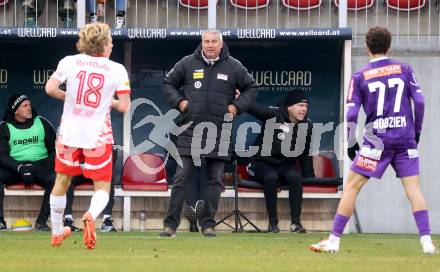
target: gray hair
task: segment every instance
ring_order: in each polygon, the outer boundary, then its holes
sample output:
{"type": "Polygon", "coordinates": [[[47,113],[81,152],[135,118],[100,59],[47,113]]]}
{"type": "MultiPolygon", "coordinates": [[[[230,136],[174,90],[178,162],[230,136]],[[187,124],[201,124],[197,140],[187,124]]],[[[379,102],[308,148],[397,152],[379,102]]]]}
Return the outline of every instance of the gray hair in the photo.
{"type": "Polygon", "coordinates": [[[201,36],[203,41],[203,37],[205,33],[211,33],[216,34],[219,38],[219,40],[223,42],[222,32],[220,30],[214,29],[205,29],[207,30],[203,30],[201,36]]]}

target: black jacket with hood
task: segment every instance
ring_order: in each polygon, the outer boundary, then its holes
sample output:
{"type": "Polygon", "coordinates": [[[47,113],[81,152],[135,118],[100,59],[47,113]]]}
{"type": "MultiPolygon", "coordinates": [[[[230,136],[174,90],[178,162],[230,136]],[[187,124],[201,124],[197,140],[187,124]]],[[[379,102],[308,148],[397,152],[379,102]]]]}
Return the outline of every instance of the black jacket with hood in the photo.
{"type": "Polygon", "coordinates": [[[36,110],[32,107],[32,118],[27,120],[23,123],[16,121],[12,112],[7,110],[4,115],[3,120],[0,124],[0,166],[7,168],[13,172],[17,172],[17,169],[20,164],[25,164],[30,163],[36,166],[43,167],[52,171],[54,167],[55,149],[56,131],[48,120],[43,117],[39,116],[45,131],[45,136],[44,140],[46,148],[48,153],[48,157],[44,159],[37,161],[18,161],[10,156],[10,145],[9,147],[10,132],[7,123],[12,124],[15,128],[20,129],[27,129],[31,127],[34,123],[34,119],[38,116],[36,110]]]}
{"type": "MultiPolygon", "coordinates": [[[[202,122],[208,122],[216,126],[216,137],[208,139],[208,145],[215,145],[212,151],[202,156],[210,158],[230,159],[231,145],[231,141],[230,137],[221,137],[221,133],[226,134],[230,132],[225,129],[222,132],[222,125],[224,122],[224,116],[228,111],[228,104],[234,104],[237,108],[239,114],[246,112],[250,105],[255,101],[257,94],[257,88],[254,80],[245,67],[237,60],[230,56],[226,44],[224,44],[218,60],[212,65],[206,63],[203,58],[201,45],[200,44],[193,54],[187,56],[180,60],[166,76],[163,81],[162,90],[165,97],[171,107],[179,110],[179,103],[185,99],[189,102],[185,110],[182,114],[179,126],[192,122],[191,126],[175,138],[175,143],[180,155],[187,156],[191,156],[191,143],[193,140],[193,132],[196,125],[202,122]],[[225,152],[218,153],[220,144],[227,147],[225,152]],[[240,90],[241,94],[237,99],[235,96],[236,89],[240,90]]],[[[202,142],[201,146],[204,147],[207,142],[207,134],[205,129],[204,135],[194,135],[194,141],[198,140],[202,142]]],[[[196,153],[200,151],[193,147],[196,153]]]]}
{"type": "Polygon", "coordinates": [[[306,118],[297,124],[294,124],[290,121],[287,109],[287,105],[282,101],[281,101],[278,108],[265,106],[255,103],[248,109],[248,113],[252,115],[263,122],[261,132],[257,137],[254,146],[258,146],[259,152],[251,160],[252,162],[256,160],[272,164],[280,164],[288,162],[293,166],[297,160],[300,165],[303,178],[307,178],[314,177],[313,160],[309,153],[312,135],[313,124],[306,118]],[[273,133],[272,142],[272,147],[264,147],[271,152],[267,155],[261,153],[263,146],[263,141],[266,121],[275,117],[276,123],[283,124],[289,124],[290,128],[287,126],[276,126],[273,133]],[[297,156],[285,156],[281,151],[281,143],[288,133],[291,133],[290,151],[294,151],[296,148],[304,148],[301,154],[297,156]],[[292,132],[289,130],[293,126],[292,132]],[[298,141],[298,147],[296,145],[298,141]]]}

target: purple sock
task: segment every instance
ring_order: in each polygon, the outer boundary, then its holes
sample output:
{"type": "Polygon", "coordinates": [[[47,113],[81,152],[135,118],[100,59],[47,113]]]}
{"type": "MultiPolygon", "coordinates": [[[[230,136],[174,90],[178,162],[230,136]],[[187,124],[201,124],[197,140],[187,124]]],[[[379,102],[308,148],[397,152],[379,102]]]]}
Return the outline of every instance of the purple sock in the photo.
{"type": "Polygon", "coordinates": [[[336,213],[333,223],[333,227],[331,232],[334,236],[341,237],[344,229],[349,219],[349,217],[343,215],[337,214],[336,213]]]}
{"type": "Polygon", "coordinates": [[[413,213],[413,214],[418,230],[420,236],[426,235],[430,235],[429,217],[428,212],[427,210],[420,210],[413,213]]]}

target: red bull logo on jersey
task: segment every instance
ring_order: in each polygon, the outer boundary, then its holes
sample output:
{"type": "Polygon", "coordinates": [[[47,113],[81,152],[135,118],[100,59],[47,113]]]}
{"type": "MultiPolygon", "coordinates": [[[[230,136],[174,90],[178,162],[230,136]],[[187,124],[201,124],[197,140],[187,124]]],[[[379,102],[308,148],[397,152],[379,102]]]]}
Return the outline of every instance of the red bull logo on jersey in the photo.
{"type": "Polygon", "coordinates": [[[357,166],[368,171],[374,172],[376,169],[378,162],[379,161],[375,160],[359,155],[359,156],[356,162],[356,166],[357,166]]]}
{"type": "Polygon", "coordinates": [[[365,80],[367,80],[380,77],[388,76],[394,74],[401,74],[402,72],[401,65],[399,64],[395,64],[391,65],[370,69],[364,72],[363,73],[365,80]]]}
{"type": "Polygon", "coordinates": [[[80,66],[86,66],[94,68],[102,69],[108,71],[110,70],[107,64],[108,63],[100,63],[97,61],[83,61],[78,59],[77,61],[77,65],[80,66]]]}

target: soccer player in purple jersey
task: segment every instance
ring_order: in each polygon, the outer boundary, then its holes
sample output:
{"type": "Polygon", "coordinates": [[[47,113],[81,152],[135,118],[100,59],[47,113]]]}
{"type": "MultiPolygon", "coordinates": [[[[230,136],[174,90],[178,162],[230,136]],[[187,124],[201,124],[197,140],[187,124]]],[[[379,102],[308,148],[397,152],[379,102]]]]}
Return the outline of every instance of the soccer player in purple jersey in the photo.
{"type": "MultiPolygon", "coordinates": [[[[409,65],[390,59],[386,56],[391,44],[391,34],[386,28],[376,27],[370,29],[366,35],[366,42],[368,53],[371,59],[367,65],[353,75],[347,100],[347,123],[356,124],[360,107],[362,106],[366,114],[366,128],[369,133],[365,134],[362,146],[358,153],[359,145],[356,144],[348,149],[350,159],[353,160],[339,205],[333,223],[333,227],[329,238],[311,246],[310,249],[316,252],[330,252],[334,253],[339,251],[340,238],[347,223],[354,210],[356,197],[362,187],[366,184],[370,177],[381,178],[387,167],[391,164],[402,183],[411,205],[418,230],[423,251],[427,254],[435,254],[437,250],[431,240],[427,206],[419,185],[419,162],[417,146],[422,126],[424,111],[424,99],[421,91],[412,69],[409,65]],[[414,116],[411,104],[411,99],[415,105],[414,116]]],[[[355,126],[350,126],[350,134],[354,135],[355,126]]]]}

